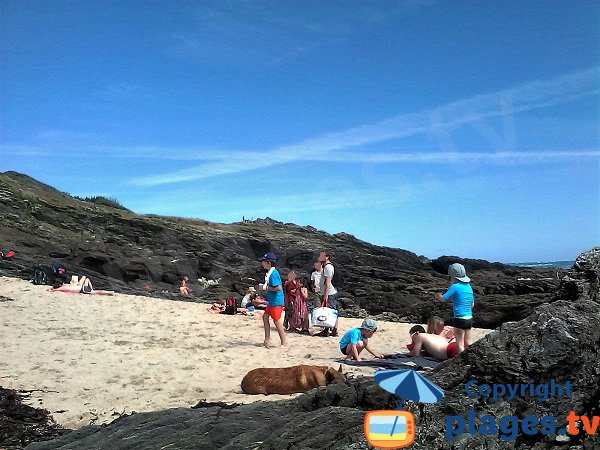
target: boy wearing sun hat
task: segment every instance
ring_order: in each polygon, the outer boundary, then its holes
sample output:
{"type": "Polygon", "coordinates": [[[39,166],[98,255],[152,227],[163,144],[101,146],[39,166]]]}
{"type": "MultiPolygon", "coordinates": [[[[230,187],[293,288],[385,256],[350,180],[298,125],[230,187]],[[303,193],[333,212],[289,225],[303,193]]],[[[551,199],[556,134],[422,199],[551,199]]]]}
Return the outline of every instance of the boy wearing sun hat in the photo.
{"type": "Polygon", "coordinates": [[[465,268],[462,264],[454,263],[449,266],[448,270],[448,274],[451,278],[451,285],[445,294],[437,293],[435,298],[440,301],[447,301],[451,299],[453,306],[453,318],[451,324],[454,328],[454,333],[459,353],[468,348],[471,336],[472,323],[473,319],[472,310],[474,303],[474,295],[473,290],[470,284],[470,279],[466,274],[465,268]]]}
{"type": "Polygon", "coordinates": [[[372,319],[367,318],[363,320],[361,326],[357,328],[353,328],[346,332],[342,337],[339,344],[341,352],[346,355],[346,359],[354,359],[360,362],[360,354],[363,349],[365,349],[370,353],[377,358],[383,358],[383,355],[368,346],[368,339],[372,337],[377,330],[377,323],[372,319]]]}

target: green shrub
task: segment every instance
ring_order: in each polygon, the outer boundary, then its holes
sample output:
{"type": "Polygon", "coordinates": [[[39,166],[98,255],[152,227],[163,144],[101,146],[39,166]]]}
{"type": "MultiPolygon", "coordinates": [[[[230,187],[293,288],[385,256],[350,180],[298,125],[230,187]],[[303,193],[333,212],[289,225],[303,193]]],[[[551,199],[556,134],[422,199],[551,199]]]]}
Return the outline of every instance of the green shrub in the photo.
{"type": "Polygon", "coordinates": [[[95,196],[82,198],[75,196],[73,198],[90,203],[94,203],[94,204],[106,206],[124,210],[131,211],[125,207],[115,198],[109,198],[101,196],[95,196]]]}

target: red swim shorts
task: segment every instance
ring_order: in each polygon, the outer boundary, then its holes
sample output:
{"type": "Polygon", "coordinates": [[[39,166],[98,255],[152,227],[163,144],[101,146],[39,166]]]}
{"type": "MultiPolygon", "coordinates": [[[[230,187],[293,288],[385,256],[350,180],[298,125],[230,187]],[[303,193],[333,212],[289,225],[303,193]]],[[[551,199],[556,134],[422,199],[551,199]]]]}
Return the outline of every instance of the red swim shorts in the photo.
{"type": "Polygon", "coordinates": [[[458,346],[456,342],[452,342],[448,344],[447,350],[447,354],[448,358],[452,358],[458,355],[458,346]]]}
{"type": "Polygon", "coordinates": [[[280,320],[281,317],[283,312],[283,306],[267,306],[263,315],[268,317],[269,316],[275,321],[280,320]]]}

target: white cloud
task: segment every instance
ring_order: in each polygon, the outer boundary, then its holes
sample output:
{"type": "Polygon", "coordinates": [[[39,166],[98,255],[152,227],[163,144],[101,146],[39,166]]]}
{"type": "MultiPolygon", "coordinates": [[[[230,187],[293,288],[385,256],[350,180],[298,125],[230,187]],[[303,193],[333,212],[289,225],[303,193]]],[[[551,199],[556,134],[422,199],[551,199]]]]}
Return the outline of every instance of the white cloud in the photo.
{"type": "Polygon", "coordinates": [[[405,153],[366,153],[350,152],[320,155],[306,159],[319,161],[358,163],[429,163],[436,164],[465,161],[490,162],[533,162],[557,160],[591,158],[600,158],[600,150],[579,150],[573,151],[521,152],[449,152],[405,153]]]}
{"type": "MultiPolygon", "coordinates": [[[[318,159],[341,160],[335,152],[381,142],[400,139],[420,134],[433,134],[469,124],[480,124],[488,119],[510,115],[564,103],[583,97],[598,95],[600,91],[600,68],[592,68],[549,80],[539,80],[513,88],[450,103],[434,109],[398,116],[372,124],[367,124],[336,132],[328,133],[293,144],[266,151],[223,153],[220,160],[178,171],[132,179],[132,185],[154,186],[196,180],[265,168],[297,161],[318,159]]],[[[423,162],[444,159],[443,154],[437,153],[430,155],[397,155],[398,162],[410,162],[419,159],[423,162]]],[[[507,160],[515,157],[514,152],[496,156],[474,155],[478,158],[507,160]]],[[[519,159],[544,157],[543,153],[524,153],[519,159]]],[[[568,153],[552,152],[550,158],[571,157],[568,153]]],[[[594,157],[593,151],[579,157],[594,157]]],[[[392,156],[386,154],[386,159],[391,160],[392,156]]],[[[497,148],[501,154],[504,149],[497,148]]]]}
{"type": "Polygon", "coordinates": [[[282,63],[300,58],[320,48],[334,47],[364,29],[376,26],[407,9],[422,6],[423,0],[366,6],[359,3],[352,5],[327,2],[315,3],[309,8],[291,8],[288,3],[268,0],[238,1],[228,1],[223,0],[212,5],[206,4],[187,9],[192,25],[171,35],[169,50],[176,56],[190,62],[221,65],[251,67],[277,66],[282,63]]]}
{"type": "Polygon", "coordinates": [[[373,207],[375,198],[377,207],[385,207],[401,204],[410,200],[415,190],[422,190],[408,182],[403,185],[374,189],[357,189],[335,190],[330,191],[327,196],[308,196],[304,193],[286,193],[269,192],[263,193],[259,196],[251,195],[237,195],[228,199],[227,208],[223,211],[223,199],[212,195],[200,195],[194,191],[182,191],[153,195],[151,199],[146,198],[141,194],[137,200],[130,201],[128,205],[138,212],[149,212],[168,215],[178,213],[184,209],[191,216],[197,215],[207,218],[210,211],[217,211],[221,220],[231,212],[229,220],[238,220],[238,215],[242,215],[246,211],[256,217],[277,217],[283,214],[306,212],[329,211],[373,207]]]}

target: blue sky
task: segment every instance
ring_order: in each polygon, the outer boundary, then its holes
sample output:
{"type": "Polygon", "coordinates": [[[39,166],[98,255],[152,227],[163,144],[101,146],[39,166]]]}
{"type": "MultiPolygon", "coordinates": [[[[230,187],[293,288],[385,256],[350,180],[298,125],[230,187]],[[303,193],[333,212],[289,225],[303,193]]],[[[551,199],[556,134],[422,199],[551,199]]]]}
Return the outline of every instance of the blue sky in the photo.
{"type": "Polygon", "coordinates": [[[345,231],[375,244],[403,248],[431,257],[449,254],[508,262],[569,259],[600,242],[600,8],[597,2],[543,1],[281,1],[1,1],[0,10],[0,170],[18,170],[75,196],[102,195],[115,198],[135,212],[195,217],[220,222],[267,216],[333,232],[345,231]]]}

